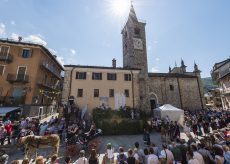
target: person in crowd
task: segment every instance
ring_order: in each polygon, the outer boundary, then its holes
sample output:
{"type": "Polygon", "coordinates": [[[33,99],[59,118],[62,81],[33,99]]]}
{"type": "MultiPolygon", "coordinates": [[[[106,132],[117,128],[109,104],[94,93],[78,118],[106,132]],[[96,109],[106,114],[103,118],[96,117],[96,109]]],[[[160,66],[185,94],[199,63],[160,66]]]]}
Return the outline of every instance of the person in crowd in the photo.
{"type": "Polygon", "coordinates": [[[181,163],[183,164],[187,164],[186,153],[188,149],[186,143],[184,139],[180,139],[180,144],[178,145],[178,149],[179,147],[181,154],[181,159],[182,157],[181,161],[182,159],[181,163]]]}
{"type": "Polygon", "coordinates": [[[222,146],[218,145],[214,145],[213,147],[214,151],[216,164],[223,164],[224,162],[224,152],[222,146]]]}
{"type": "Polygon", "coordinates": [[[171,151],[173,155],[174,159],[176,162],[177,163],[182,163],[182,152],[181,151],[177,146],[175,142],[172,143],[172,147],[171,151]]]}
{"type": "Polygon", "coordinates": [[[199,161],[195,158],[194,157],[193,151],[192,150],[188,150],[186,154],[187,159],[188,163],[189,164],[199,164],[199,161]]]}
{"type": "Polygon", "coordinates": [[[149,155],[147,160],[147,164],[159,164],[159,162],[158,157],[154,154],[154,150],[151,146],[149,149],[149,155]]]}
{"type": "Polygon", "coordinates": [[[138,149],[136,148],[134,148],[134,152],[133,156],[135,159],[137,164],[138,163],[139,164],[139,160],[138,149]]]}
{"type": "Polygon", "coordinates": [[[83,150],[81,150],[79,154],[80,156],[76,162],[74,163],[77,164],[89,164],[87,158],[85,158],[85,151],[83,150]]]}
{"type": "Polygon", "coordinates": [[[10,163],[11,164],[19,164],[21,163],[17,160],[15,160],[10,163]]]}
{"type": "Polygon", "coordinates": [[[41,124],[40,127],[39,134],[40,136],[44,136],[45,132],[48,127],[48,123],[46,122],[45,122],[41,124]]]}
{"type": "Polygon", "coordinates": [[[66,156],[65,159],[65,164],[70,164],[71,160],[70,156],[66,156]]]}
{"type": "Polygon", "coordinates": [[[139,158],[139,164],[144,164],[145,154],[144,155],[143,149],[139,148],[139,143],[138,142],[134,142],[136,143],[134,144],[136,149],[137,149],[138,156],[139,158]]]}
{"type": "Polygon", "coordinates": [[[97,156],[96,150],[94,149],[92,149],[90,153],[89,159],[88,163],[89,161],[89,164],[99,164],[99,160],[97,156]]]}
{"type": "Polygon", "coordinates": [[[133,153],[132,149],[129,149],[128,152],[127,163],[130,164],[137,164],[137,162],[134,156],[133,157],[133,153]]]}
{"type": "Polygon", "coordinates": [[[197,147],[195,144],[191,144],[190,147],[193,152],[193,158],[197,159],[199,162],[198,164],[204,164],[204,160],[201,154],[198,152],[197,147]]]}
{"type": "Polygon", "coordinates": [[[38,156],[35,161],[35,164],[44,164],[44,160],[43,156],[38,156]]]}
{"type": "Polygon", "coordinates": [[[145,127],[144,132],[143,138],[144,142],[144,143],[149,145],[150,143],[150,136],[149,129],[148,131],[145,127]]]}
{"type": "Polygon", "coordinates": [[[27,158],[23,159],[22,164],[29,164],[29,160],[30,159],[27,158]]]}
{"type": "Polygon", "coordinates": [[[180,138],[180,129],[178,123],[177,125],[177,121],[175,121],[174,128],[174,136],[172,137],[177,138],[177,137],[180,138]]]}
{"type": "Polygon", "coordinates": [[[89,131],[85,133],[85,142],[87,142],[91,136],[95,135],[96,131],[96,126],[93,122],[91,125],[91,127],[89,131]]]}
{"type": "Polygon", "coordinates": [[[1,145],[4,145],[4,142],[6,138],[6,131],[4,127],[2,126],[0,126],[0,139],[1,145]]]}
{"type": "Polygon", "coordinates": [[[147,164],[148,161],[149,151],[146,147],[143,152],[144,152],[144,164],[147,164]]]}
{"type": "Polygon", "coordinates": [[[111,143],[108,143],[106,147],[106,151],[105,154],[103,158],[103,162],[106,163],[113,163],[114,159],[114,149],[112,147],[111,143]]]}
{"type": "Polygon", "coordinates": [[[57,159],[58,158],[57,154],[55,154],[51,157],[51,161],[50,164],[58,164],[57,159]]]}
{"type": "Polygon", "coordinates": [[[226,145],[224,145],[223,148],[224,152],[224,156],[225,164],[230,164],[230,154],[229,147],[226,145]]]}
{"type": "Polygon", "coordinates": [[[199,152],[202,156],[204,160],[205,164],[214,164],[215,162],[215,161],[210,152],[210,150],[209,152],[206,148],[205,150],[205,145],[202,141],[200,144],[200,149],[198,150],[198,154],[199,152]]]}
{"type": "Polygon", "coordinates": [[[7,120],[9,121],[6,121],[5,127],[7,140],[8,140],[8,144],[11,144],[11,140],[12,130],[12,126],[11,121],[7,120]]]}
{"type": "Polygon", "coordinates": [[[159,147],[156,146],[155,143],[152,142],[151,145],[152,149],[153,147],[154,153],[158,158],[160,155],[160,151],[159,147]]]}
{"type": "Polygon", "coordinates": [[[167,164],[173,164],[174,158],[174,157],[172,153],[168,148],[167,144],[163,143],[165,144],[162,144],[163,151],[162,149],[160,157],[161,159],[161,161],[165,162],[167,164]]]}
{"type": "Polygon", "coordinates": [[[119,147],[119,154],[118,154],[116,159],[116,163],[121,163],[119,162],[123,163],[121,162],[127,162],[127,157],[124,152],[124,148],[123,147],[119,147]]]}

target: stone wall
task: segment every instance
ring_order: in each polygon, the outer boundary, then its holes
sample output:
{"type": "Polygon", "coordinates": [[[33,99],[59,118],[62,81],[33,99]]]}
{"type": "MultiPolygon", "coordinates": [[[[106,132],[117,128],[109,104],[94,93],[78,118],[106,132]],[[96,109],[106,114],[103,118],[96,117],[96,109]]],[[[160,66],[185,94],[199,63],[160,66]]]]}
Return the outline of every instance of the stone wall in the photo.
{"type": "Polygon", "coordinates": [[[198,109],[202,109],[202,97],[199,90],[198,80],[196,77],[192,78],[174,77],[150,77],[149,80],[149,91],[150,95],[152,93],[156,94],[158,103],[158,105],[167,104],[171,104],[176,107],[184,109],[188,109],[193,110],[198,109]]]}

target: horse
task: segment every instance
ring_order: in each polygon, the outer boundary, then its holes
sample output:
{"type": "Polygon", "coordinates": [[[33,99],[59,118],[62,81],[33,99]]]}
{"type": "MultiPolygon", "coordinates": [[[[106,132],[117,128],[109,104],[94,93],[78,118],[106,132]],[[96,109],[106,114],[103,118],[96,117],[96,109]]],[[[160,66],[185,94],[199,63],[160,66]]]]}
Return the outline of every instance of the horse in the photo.
{"type": "Polygon", "coordinates": [[[31,157],[27,159],[31,159],[32,156],[35,151],[37,156],[37,149],[42,148],[53,147],[53,151],[50,153],[54,153],[51,155],[58,154],[59,149],[60,139],[58,135],[56,134],[52,134],[50,135],[44,136],[40,136],[30,135],[22,137],[18,139],[18,144],[19,146],[24,145],[25,147],[25,153],[24,158],[27,158],[28,156],[31,157]]]}

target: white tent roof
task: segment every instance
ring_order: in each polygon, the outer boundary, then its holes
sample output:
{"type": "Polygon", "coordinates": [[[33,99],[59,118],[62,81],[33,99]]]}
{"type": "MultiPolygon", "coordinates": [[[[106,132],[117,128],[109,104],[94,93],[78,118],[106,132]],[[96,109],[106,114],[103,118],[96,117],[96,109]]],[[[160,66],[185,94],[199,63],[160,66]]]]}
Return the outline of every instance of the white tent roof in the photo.
{"type": "Polygon", "coordinates": [[[180,109],[173,106],[169,104],[165,104],[161,106],[154,110],[168,111],[184,111],[180,109]]]}
{"type": "Polygon", "coordinates": [[[9,112],[20,109],[20,107],[0,107],[0,116],[4,116],[9,112]]]}

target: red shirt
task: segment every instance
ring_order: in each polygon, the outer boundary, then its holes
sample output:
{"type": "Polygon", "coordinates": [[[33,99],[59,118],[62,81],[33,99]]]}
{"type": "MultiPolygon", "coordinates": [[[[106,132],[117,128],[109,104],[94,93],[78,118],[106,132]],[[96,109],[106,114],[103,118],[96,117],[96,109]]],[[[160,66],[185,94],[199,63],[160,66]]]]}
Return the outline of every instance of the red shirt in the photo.
{"type": "Polygon", "coordinates": [[[8,134],[12,132],[12,125],[11,124],[7,124],[6,126],[5,124],[5,129],[7,133],[8,134]]]}

